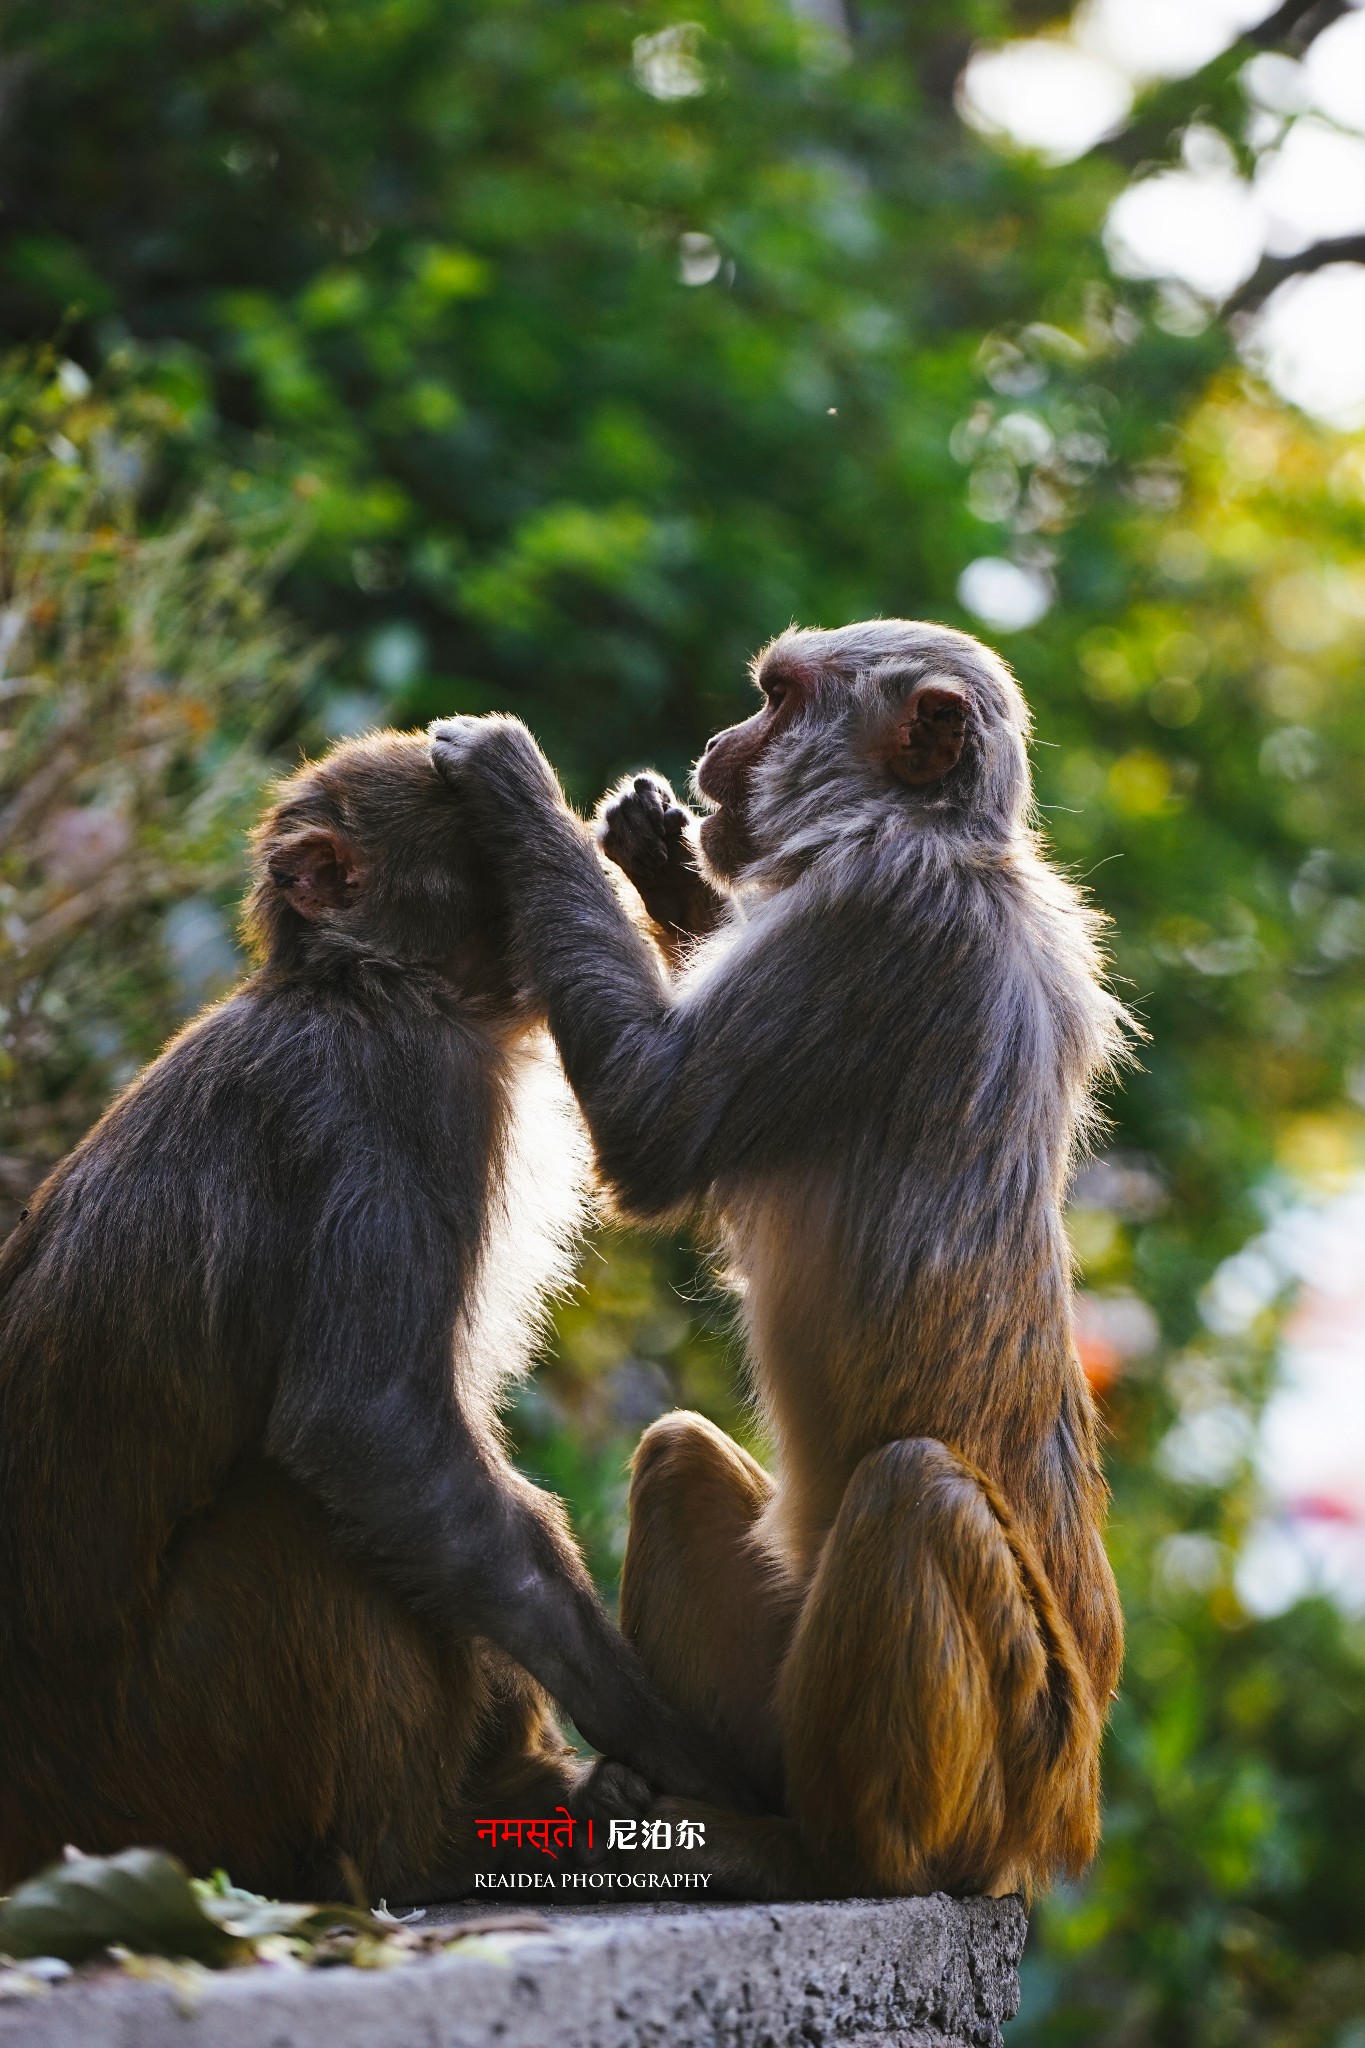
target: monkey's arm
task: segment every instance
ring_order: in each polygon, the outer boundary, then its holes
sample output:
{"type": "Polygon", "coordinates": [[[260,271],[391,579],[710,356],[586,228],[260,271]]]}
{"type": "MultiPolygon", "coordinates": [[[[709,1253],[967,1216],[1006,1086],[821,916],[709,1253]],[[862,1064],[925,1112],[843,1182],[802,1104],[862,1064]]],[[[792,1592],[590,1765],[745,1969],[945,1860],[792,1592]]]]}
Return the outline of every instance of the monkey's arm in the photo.
{"type": "Polygon", "coordinates": [[[667,780],[651,772],[626,778],[600,801],[594,822],[598,846],[635,886],[671,967],[679,966],[691,942],[712,932],[725,916],[727,900],[702,873],[697,837],[698,820],[677,801],[667,780]]]}
{"type": "Polygon", "coordinates": [[[812,969],[796,948],[782,967],[788,1001],[778,1014],[766,999],[762,974],[717,974],[676,1001],[663,978],[657,956],[627,916],[581,822],[570,812],[548,763],[525,728],[512,718],[442,720],[432,728],[432,758],[460,796],[472,828],[506,888],[517,969],[540,992],[567,1074],[588,1119],[602,1171],[626,1205],[640,1215],[662,1215],[705,1193],[715,1176],[718,1134],[723,1133],[726,1165],[738,1171],[761,1164],[758,1152],[802,1116],[799,1101],[773,1098],[793,1067],[784,1033],[805,1029],[810,1007],[803,992],[812,969]]]}
{"type": "Polygon", "coordinates": [[[300,1299],[296,1345],[273,1404],[266,1449],[321,1500],[358,1555],[373,1561],[406,1602],[453,1634],[483,1634],[523,1665],[563,1707],[591,1744],[676,1794],[751,1803],[741,1780],[714,1744],[662,1701],[602,1606],[556,1502],[516,1473],[492,1442],[466,1425],[451,1386],[451,1298],[458,1298],[449,1234],[410,1197],[380,1188],[346,1209],[345,1230],[326,1235],[300,1299]]]}

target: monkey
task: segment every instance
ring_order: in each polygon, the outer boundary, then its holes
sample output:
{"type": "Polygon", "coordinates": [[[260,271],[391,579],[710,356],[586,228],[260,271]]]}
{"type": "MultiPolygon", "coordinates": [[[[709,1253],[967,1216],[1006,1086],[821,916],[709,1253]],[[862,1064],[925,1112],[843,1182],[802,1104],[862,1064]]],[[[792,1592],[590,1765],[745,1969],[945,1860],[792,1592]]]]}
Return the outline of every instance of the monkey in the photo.
{"type": "Polygon", "coordinates": [[[476,1817],[622,1811],[654,1789],[747,1801],[746,1787],[716,1741],[663,1700],[604,1611],[557,1503],[515,1472],[498,1428],[498,1401],[531,1356],[544,1298],[566,1278],[582,1215],[586,1143],[538,1011],[499,953],[499,912],[447,783],[432,769],[424,735],[389,733],[348,742],[285,782],[256,833],[246,926],[257,963],[245,982],[176,1037],[40,1187],[0,1259],[0,1892],[75,1843],[92,1852],[153,1843],[260,1892],[327,1899],[351,1890],[408,1901],[458,1894],[491,1856],[475,1839],[476,1817]],[[588,1770],[560,1733],[552,1701],[610,1761],[588,1770]]]}
{"type": "Polygon", "coordinates": [[[738,1294],[748,1369],[773,1451],[771,1472],[699,1415],[665,1414],[644,1434],[633,1461],[621,1624],[663,1693],[735,1748],[773,1811],[706,1814],[712,1889],[762,1898],[1024,1891],[1085,1867],[1097,1847],[1099,1743],[1121,1661],[1122,1619],[1102,1536],[1107,1504],[1093,1404],[1072,1343],[1072,1270],[1061,1210],[1074,1156],[1093,1126],[1095,1088],[1126,1054],[1131,1021],[1106,984],[1099,917],[1048,860],[1031,823],[1028,707],[1005,663],[972,637],[934,624],[891,619],[782,633],[754,662],[760,708],[710,741],[695,771],[699,821],[658,777],[629,778],[598,812],[601,847],[638,881],[676,975],[623,908],[601,857],[525,727],[499,717],[436,722],[431,746],[507,894],[511,956],[536,985],[611,1194],[625,1214],[656,1225],[699,1215],[715,1235],[738,1294]],[[713,933],[688,951],[678,908],[691,902],[713,933]]]}

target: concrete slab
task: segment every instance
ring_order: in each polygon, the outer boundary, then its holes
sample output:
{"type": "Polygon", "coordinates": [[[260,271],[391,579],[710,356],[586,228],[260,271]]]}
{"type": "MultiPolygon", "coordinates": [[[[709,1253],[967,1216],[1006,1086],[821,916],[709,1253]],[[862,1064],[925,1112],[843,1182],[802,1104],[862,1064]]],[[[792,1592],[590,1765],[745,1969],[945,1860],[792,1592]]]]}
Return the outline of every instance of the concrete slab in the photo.
{"type": "Polygon", "coordinates": [[[999,2048],[1002,2025],[1018,2008],[1017,1966],[1027,1922],[1020,1901],[934,1898],[765,1906],[545,1909],[546,1930],[479,1935],[443,1954],[393,1970],[251,1968],[197,1978],[190,1999],[170,1986],[115,1976],[61,1983],[40,1997],[0,2006],[0,2048],[268,2048],[644,2048],[831,2048],[845,2042],[876,2048],[999,2048]]]}

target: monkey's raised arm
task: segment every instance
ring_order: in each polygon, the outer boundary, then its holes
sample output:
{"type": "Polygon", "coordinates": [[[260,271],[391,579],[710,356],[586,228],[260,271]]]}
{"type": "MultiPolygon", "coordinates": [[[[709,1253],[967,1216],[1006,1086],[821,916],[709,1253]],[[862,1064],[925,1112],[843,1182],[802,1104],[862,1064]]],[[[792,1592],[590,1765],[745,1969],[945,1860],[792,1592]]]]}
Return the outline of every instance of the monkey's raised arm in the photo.
{"type": "Polygon", "coordinates": [[[442,720],[432,727],[432,759],[459,793],[474,831],[506,887],[519,969],[539,991],[569,1079],[588,1119],[601,1169],[628,1207],[640,1215],[663,1214],[704,1193],[714,1176],[716,1135],[724,1128],[727,1169],[763,1165],[762,1150],[800,1118],[800,1103],[783,1097],[792,1065],[780,1035],[811,1014],[800,989],[812,968],[789,943],[775,938],[767,950],[787,946],[790,1002],[777,1017],[764,999],[764,974],[726,975],[676,1001],[653,953],[618,901],[585,828],[568,808],[549,765],[526,729],[515,719],[495,717],[442,720]]]}
{"type": "Polygon", "coordinates": [[[301,1289],[293,1343],[267,1426],[266,1449],[319,1498],[358,1555],[374,1561],[405,1601],[455,1635],[483,1634],[524,1666],[566,1710],[589,1743],[638,1771],[651,1784],[693,1796],[747,1804],[747,1793],[714,1744],[660,1699],[636,1657],[608,1619],[554,1500],[517,1475],[488,1438],[471,1428],[452,1389],[450,1302],[460,1297],[452,1240],[438,1213],[383,1161],[369,1161],[367,1191],[346,1203],[345,1229],[320,1230],[318,1251],[301,1289]]]}

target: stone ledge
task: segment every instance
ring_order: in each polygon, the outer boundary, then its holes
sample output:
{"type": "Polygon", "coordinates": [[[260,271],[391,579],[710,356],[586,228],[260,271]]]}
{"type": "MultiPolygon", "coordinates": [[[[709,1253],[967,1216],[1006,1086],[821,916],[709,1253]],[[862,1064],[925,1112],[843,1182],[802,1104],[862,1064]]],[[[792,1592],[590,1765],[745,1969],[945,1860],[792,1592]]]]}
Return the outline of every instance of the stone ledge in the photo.
{"type": "Polygon", "coordinates": [[[259,1968],[205,1977],[192,2012],[165,1986],[122,1977],[58,1985],[41,1998],[0,2006],[0,2048],[289,2048],[652,2048],[830,2048],[844,2042],[886,2048],[1001,2048],[1001,2026],[1018,2008],[1017,1966],[1027,1923],[1018,1899],[960,1901],[937,1897],[802,1905],[548,1909],[546,1932],[500,1932],[397,1971],[340,1968],[296,1973],[259,1968]]]}

